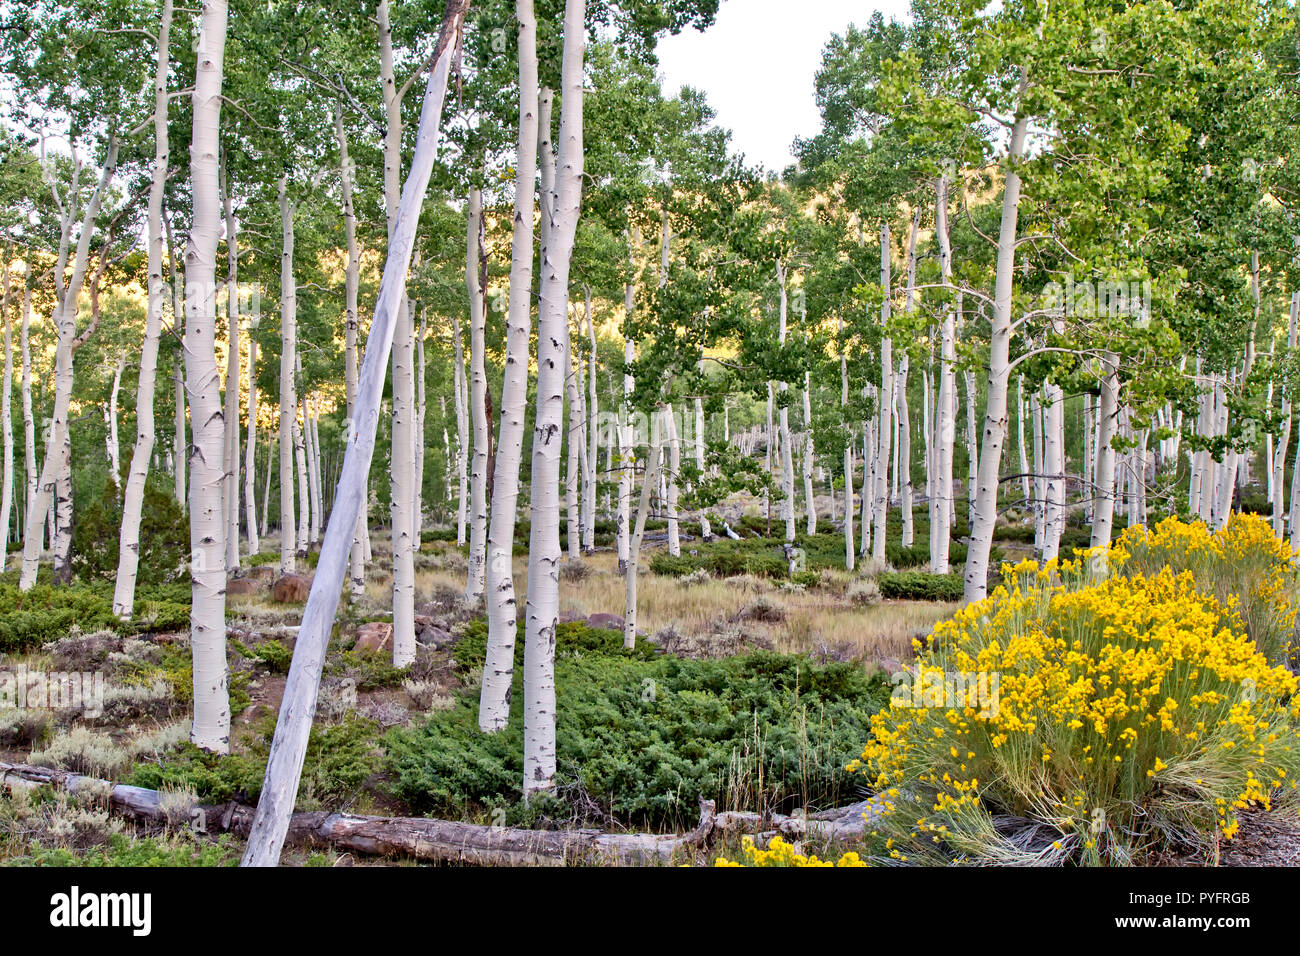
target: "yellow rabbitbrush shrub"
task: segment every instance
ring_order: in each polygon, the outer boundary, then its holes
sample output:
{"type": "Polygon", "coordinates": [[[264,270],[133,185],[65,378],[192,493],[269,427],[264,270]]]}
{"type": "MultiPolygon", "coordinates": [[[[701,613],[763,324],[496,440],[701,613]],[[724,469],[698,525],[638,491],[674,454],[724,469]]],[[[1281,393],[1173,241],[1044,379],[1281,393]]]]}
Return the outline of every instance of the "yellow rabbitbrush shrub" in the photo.
{"type": "Polygon", "coordinates": [[[766,850],[758,849],[752,836],[745,835],[742,839],[742,848],[745,860],[740,862],[721,857],[715,860],[716,867],[844,867],[862,867],[867,865],[856,852],[850,851],[843,854],[837,861],[821,860],[815,855],[800,854],[794,845],[787,842],[778,835],[771,839],[766,850]]]}
{"type": "Polygon", "coordinates": [[[1177,572],[1191,571],[1199,587],[1240,613],[1246,631],[1261,652],[1273,663],[1285,663],[1292,654],[1298,607],[1296,595],[1300,588],[1300,576],[1290,544],[1277,538],[1268,523],[1255,514],[1233,513],[1224,528],[1212,534],[1203,522],[1186,523],[1174,518],[1165,519],[1152,530],[1140,525],[1127,528],[1109,551],[1109,561],[1121,574],[1152,576],[1165,566],[1177,572]]]}
{"type": "Polygon", "coordinates": [[[1004,571],[1009,583],[935,628],[933,649],[918,656],[916,685],[896,688],[890,706],[874,717],[872,738],[851,770],[867,769],[888,811],[874,824],[890,859],[901,862],[1130,864],[1172,847],[1211,856],[1218,837],[1232,838],[1242,808],[1291,802],[1300,765],[1296,678],[1257,651],[1235,610],[1198,591],[1191,573],[1120,576],[1081,586],[1078,566],[1062,565],[1067,587],[1052,565],[1041,571],[1029,562],[1004,571]],[[983,675],[990,699],[951,694],[957,674],[983,675]]]}

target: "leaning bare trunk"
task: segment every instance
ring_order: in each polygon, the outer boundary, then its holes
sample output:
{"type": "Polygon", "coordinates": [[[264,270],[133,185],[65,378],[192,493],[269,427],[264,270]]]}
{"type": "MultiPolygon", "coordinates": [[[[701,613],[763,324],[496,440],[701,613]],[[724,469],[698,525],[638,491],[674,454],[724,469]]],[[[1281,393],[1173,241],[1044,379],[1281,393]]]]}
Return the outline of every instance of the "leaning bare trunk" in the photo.
{"type": "Polygon", "coordinates": [[[257,811],[250,831],[242,865],[273,866],[278,862],[291,817],[308,741],[326,649],[345,575],[349,548],[365,497],[396,313],[404,307],[406,279],[421,207],[437,152],[438,131],[449,75],[468,0],[449,0],[429,76],[411,169],[403,194],[381,282],[357,393],[356,421],[349,441],[320,560],[302,620],[285,689],[257,811]]]}

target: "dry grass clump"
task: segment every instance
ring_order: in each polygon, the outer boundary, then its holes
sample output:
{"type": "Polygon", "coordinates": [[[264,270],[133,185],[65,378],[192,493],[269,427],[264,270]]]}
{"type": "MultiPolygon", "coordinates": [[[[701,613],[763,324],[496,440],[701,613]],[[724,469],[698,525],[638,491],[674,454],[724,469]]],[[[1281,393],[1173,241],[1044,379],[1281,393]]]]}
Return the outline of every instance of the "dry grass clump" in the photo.
{"type": "Polygon", "coordinates": [[[184,720],[170,724],[165,724],[131,739],[118,741],[108,734],[78,725],[57,733],[47,746],[30,753],[29,762],[35,765],[68,770],[76,773],[112,779],[141,757],[155,756],[173,748],[189,737],[190,721],[184,720]]]}
{"type": "Polygon", "coordinates": [[[874,576],[853,581],[846,590],[846,597],[852,604],[860,606],[876,606],[880,604],[882,599],[879,586],[874,576]]]}

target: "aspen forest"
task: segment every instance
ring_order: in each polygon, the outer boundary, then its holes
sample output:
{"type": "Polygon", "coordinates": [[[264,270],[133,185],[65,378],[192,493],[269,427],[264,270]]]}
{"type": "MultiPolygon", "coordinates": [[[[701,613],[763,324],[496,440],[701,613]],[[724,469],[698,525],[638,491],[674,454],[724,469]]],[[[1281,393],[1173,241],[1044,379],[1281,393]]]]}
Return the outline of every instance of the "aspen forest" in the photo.
{"type": "Polygon", "coordinates": [[[1300,25],[1292,0],[815,0],[802,6],[751,0],[0,0],[0,441],[0,865],[21,867],[776,866],[1247,867],[1300,864],[1300,25]]]}

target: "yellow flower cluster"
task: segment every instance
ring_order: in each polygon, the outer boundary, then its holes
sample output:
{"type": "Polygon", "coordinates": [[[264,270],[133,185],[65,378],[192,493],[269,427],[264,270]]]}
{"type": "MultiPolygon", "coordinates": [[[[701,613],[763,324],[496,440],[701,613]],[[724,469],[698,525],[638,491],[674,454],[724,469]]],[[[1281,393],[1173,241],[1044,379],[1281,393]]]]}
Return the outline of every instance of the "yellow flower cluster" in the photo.
{"type": "Polygon", "coordinates": [[[1172,517],[1150,529],[1136,525],[1125,530],[1109,551],[1111,564],[1123,574],[1152,575],[1163,567],[1192,572],[1199,586],[1215,596],[1222,604],[1234,606],[1241,616],[1247,632],[1262,652],[1275,662],[1284,662],[1290,656],[1300,603],[1297,599],[1300,576],[1292,546],[1276,537],[1268,523],[1255,514],[1232,514],[1223,529],[1212,533],[1203,522],[1186,523],[1172,517]]]}
{"type": "Polygon", "coordinates": [[[798,853],[793,845],[777,835],[771,839],[766,850],[758,849],[752,836],[744,836],[742,840],[742,848],[745,859],[744,863],[724,858],[718,858],[714,864],[719,867],[861,867],[867,865],[856,852],[846,852],[837,861],[821,860],[815,855],[806,855],[798,853]]]}
{"type": "Polygon", "coordinates": [[[1165,522],[1153,534],[1131,531],[1110,551],[1111,566],[1123,572],[1094,583],[1080,563],[1039,567],[1031,561],[1004,569],[1004,586],[936,627],[931,648],[917,660],[921,685],[950,673],[990,675],[998,697],[991,708],[968,700],[899,698],[873,719],[872,738],[850,769],[869,768],[874,789],[891,797],[878,829],[892,858],[1010,862],[1126,862],[1161,839],[1212,840],[1215,828],[1229,839],[1236,831],[1236,811],[1252,805],[1268,808],[1272,791],[1293,790],[1300,767],[1300,701],[1296,677],[1261,654],[1243,622],[1243,606],[1200,587],[1188,560],[1142,573],[1153,540],[1166,555],[1209,553],[1213,569],[1248,555],[1273,576],[1257,582],[1257,592],[1294,625],[1294,592],[1288,556],[1259,519],[1242,519],[1213,536],[1200,526],[1165,522]],[[1011,838],[999,820],[1022,819],[1057,837],[1041,847],[1011,838]]]}

